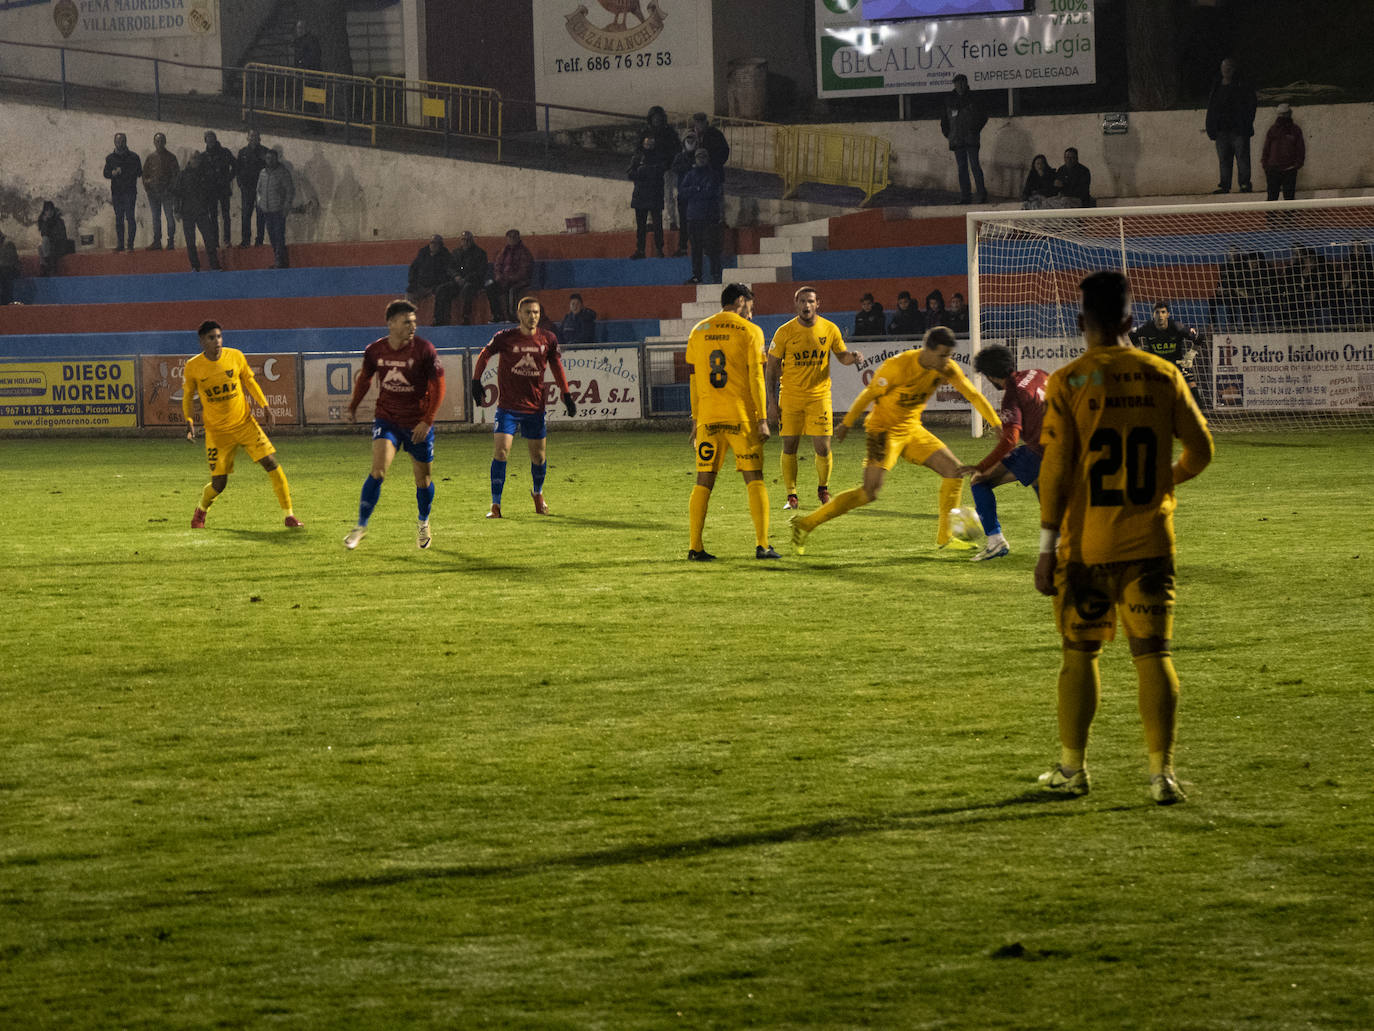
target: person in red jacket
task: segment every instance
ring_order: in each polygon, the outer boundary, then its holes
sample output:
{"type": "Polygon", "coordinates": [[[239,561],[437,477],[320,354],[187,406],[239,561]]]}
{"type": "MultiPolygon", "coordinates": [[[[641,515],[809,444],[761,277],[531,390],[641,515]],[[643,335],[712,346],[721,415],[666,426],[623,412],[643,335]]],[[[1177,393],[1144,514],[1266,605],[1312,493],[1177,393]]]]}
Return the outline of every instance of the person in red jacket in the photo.
{"type": "Polygon", "coordinates": [[[1278,200],[1281,191],[1285,200],[1294,199],[1297,172],[1305,163],[1305,144],[1303,132],[1292,119],[1292,111],[1289,103],[1283,102],[1276,108],[1276,119],[1268,131],[1263,146],[1261,161],[1267,180],[1267,200],[1272,201],[1278,200]]]}
{"type": "Polygon", "coordinates": [[[522,241],[518,229],[509,229],[505,236],[507,243],[498,254],[493,264],[493,279],[496,290],[489,293],[489,300],[499,302],[502,309],[499,313],[493,306],[492,323],[518,321],[518,302],[528,289],[533,277],[534,258],[530,250],[522,241]]]}

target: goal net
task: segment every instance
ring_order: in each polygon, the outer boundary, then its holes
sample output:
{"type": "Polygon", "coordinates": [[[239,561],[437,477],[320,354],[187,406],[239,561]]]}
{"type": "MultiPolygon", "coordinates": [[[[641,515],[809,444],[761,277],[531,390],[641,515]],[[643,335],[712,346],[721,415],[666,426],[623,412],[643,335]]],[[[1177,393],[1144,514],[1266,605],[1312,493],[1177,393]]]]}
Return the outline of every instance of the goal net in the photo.
{"type": "Polygon", "coordinates": [[[1000,341],[1012,349],[1020,368],[1057,369],[1083,352],[1077,324],[1080,280],[1095,270],[1121,270],[1132,282],[1135,326],[1145,328],[1158,301],[1188,337],[1179,357],[1213,429],[1307,429],[1374,426],[1374,198],[1046,211],[979,212],[968,214],[972,350],[1000,341]]]}

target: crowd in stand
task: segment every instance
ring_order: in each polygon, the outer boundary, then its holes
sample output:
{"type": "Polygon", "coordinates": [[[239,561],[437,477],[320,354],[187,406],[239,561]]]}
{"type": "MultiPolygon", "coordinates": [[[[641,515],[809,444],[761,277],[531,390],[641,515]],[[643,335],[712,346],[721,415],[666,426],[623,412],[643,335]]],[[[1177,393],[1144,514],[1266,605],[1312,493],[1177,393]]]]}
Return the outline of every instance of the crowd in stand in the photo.
{"type": "Polygon", "coordinates": [[[893,337],[908,339],[919,339],[927,330],[945,326],[957,335],[966,335],[969,330],[969,317],[963,293],[954,292],[947,306],[942,291],[935,289],[926,295],[924,308],[915,308],[909,291],[904,290],[897,293],[896,308],[889,315],[871,293],[864,293],[854,317],[854,338],[893,337]]]}

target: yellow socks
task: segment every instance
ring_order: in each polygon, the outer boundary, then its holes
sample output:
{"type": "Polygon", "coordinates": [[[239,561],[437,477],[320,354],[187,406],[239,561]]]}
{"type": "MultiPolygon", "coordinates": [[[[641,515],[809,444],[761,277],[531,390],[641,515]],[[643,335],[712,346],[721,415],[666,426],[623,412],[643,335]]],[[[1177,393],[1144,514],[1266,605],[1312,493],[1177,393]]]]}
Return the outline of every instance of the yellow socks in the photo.
{"type": "Polygon", "coordinates": [[[690,538],[689,549],[696,551],[704,551],[703,533],[711,492],[708,488],[699,484],[694,486],[689,502],[689,526],[690,538]]]}
{"type": "Polygon", "coordinates": [[[964,478],[942,478],[939,485],[938,501],[937,545],[942,547],[950,541],[952,534],[950,527],[949,512],[961,504],[964,478]]]}
{"type": "Polygon", "coordinates": [[[283,468],[279,465],[267,472],[281,508],[288,515],[293,514],[292,502],[288,483],[283,468]]]}
{"type": "Polygon", "coordinates": [[[214,489],[211,483],[207,483],[204,488],[199,504],[200,510],[207,510],[220,493],[214,489]]]}
{"type": "Polygon", "coordinates": [[[787,494],[796,494],[799,464],[798,456],[794,453],[790,454],[783,452],[781,456],[781,469],[784,487],[787,494]]]}
{"type": "Polygon", "coordinates": [[[1138,704],[1146,741],[1151,776],[1172,773],[1179,681],[1169,652],[1155,652],[1134,657],[1138,680],[1138,704]]]}
{"type": "Polygon", "coordinates": [[[818,487],[828,487],[829,480],[833,469],[833,452],[823,455],[817,454],[815,457],[815,463],[817,474],[817,481],[818,487]]]}
{"type": "MultiPolygon", "coordinates": [[[[750,481],[747,485],[748,498],[751,517],[756,533],[756,544],[765,548],[769,546],[769,515],[767,491],[763,479],[750,481]]],[[[794,477],[795,475],[796,459],[793,455],[794,477]]]]}
{"type": "Polygon", "coordinates": [[[832,500],[810,515],[798,518],[797,523],[808,531],[813,530],[820,525],[867,503],[868,498],[861,486],[841,493],[832,497],[832,500]]]}
{"type": "Polygon", "coordinates": [[[1058,721],[1061,746],[1061,765],[1069,769],[1081,768],[1091,725],[1100,700],[1100,680],[1098,662],[1100,647],[1090,652],[1064,647],[1058,681],[1058,721]]]}

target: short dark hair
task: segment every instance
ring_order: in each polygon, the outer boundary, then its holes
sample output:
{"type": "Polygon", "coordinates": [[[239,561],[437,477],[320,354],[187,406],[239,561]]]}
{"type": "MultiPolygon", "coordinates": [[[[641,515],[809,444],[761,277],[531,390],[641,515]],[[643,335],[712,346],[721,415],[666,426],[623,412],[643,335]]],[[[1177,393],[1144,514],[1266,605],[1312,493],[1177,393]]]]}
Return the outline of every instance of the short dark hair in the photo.
{"type": "Polygon", "coordinates": [[[1169,306],[1167,302],[1161,300],[1156,302],[1153,306],[1152,311],[1157,311],[1162,309],[1169,310],[1169,306]]]}
{"type": "Polygon", "coordinates": [[[414,313],[418,310],[413,303],[405,299],[397,299],[389,303],[386,309],[385,316],[385,320],[389,323],[392,318],[401,313],[414,313]]]}
{"type": "Polygon", "coordinates": [[[911,295],[909,291],[904,290],[899,292],[897,296],[897,300],[908,299],[906,300],[911,300],[911,295]]]}
{"type": "Polygon", "coordinates": [[[569,301],[575,300],[582,301],[583,299],[582,295],[578,292],[574,292],[569,294],[569,301]]]}
{"type": "Polygon", "coordinates": [[[1100,271],[1087,276],[1080,284],[1083,314],[1091,316],[1104,330],[1114,331],[1128,318],[1130,307],[1130,287],[1127,278],[1122,273],[1111,271],[1100,271]]]}
{"type": "Polygon", "coordinates": [[[872,293],[866,292],[861,296],[861,301],[874,301],[874,297],[872,293]]]}
{"type": "Polygon", "coordinates": [[[203,321],[198,330],[198,336],[202,337],[214,330],[222,330],[222,326],[216,321],[210,320],[203,321]]]}
{"type": "Polygon", "coordinates": [[[943,346],[956,347],[956,336],[950,328],[943,326],[936,326],[927,331],[923,339],[923,347],[929,347],[943,346]]]}
{"type": "Polygon", "coordinates": [[[974,369],[986,377],[1001,379],[1009,377],[1015,370],[1015,360],[1009,348],[1000,344],[994,344],[983,347],[974,358],[974,369]]]}
{"type": "Polygon", "coordinates": [[[968,77],[964,74],[956,74],[952,80],[952,84],[956,86],[962,83],[966,86],[968,85],[968,77]]]}
{"type": "Polygon", "coordinates": [[[721,308],[729,308],[734,306],[738,299],[754,300],[754,294],[748,285],[741,283],[732,283],[725,286],[721,295],[721,308]]]}

